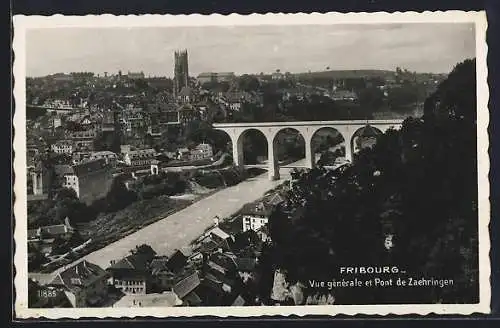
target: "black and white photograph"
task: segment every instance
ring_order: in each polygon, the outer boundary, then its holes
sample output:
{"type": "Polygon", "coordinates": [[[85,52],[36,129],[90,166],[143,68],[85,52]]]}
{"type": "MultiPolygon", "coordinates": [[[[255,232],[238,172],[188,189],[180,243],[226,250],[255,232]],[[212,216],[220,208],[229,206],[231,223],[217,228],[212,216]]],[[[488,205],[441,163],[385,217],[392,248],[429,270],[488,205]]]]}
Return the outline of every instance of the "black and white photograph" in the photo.
{"type": "Polygon", "coordinates": [[[15,133],[15,218],[17,315],[27,318],[102,317],[295,314],[488,313],[490,302],[488,144],[488,100],[484,12],[444,12],[436,13],[318,14],[234,16],[163,16],[14,17],[15,133]]]}

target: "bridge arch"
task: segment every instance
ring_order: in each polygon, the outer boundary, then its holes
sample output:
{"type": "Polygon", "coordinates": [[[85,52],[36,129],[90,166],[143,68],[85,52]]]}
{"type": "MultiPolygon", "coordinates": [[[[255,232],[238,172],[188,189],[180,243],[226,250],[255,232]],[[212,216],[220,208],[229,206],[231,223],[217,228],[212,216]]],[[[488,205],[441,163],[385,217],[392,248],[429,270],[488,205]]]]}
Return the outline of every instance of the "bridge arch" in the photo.
{"type": "Polygon", "coordinates": [[[380,129],[369,124],[358,128],[357,128],[352,135],[351,139],[349,140],[351,147],[353,157],[357,153],[364,148],[370,148],[374,146],[378,137],[384,133],[386,129],[380,129]]]}
{"type": "Polygon", "coordinates": [[[284,127],[276,130],[272,137],[273,153],[275,157],[274,160],[279,168],[279,163],[289,164],[288,161],[299,160],[305,158],[307,150],[307,136],[300,128],[292,127],[284,127]]]}
{"type": "Polygon", "coordinates": [[[330,126],[322,126],[317,129],[312,133],[311,138],[311,154],[314,166],[317,165],[322,156],[328,155],[330,153],[334,153],[338,154],[340,151],[340,156],[345,157],[345,138],[341,132],[337,128],[330,126]]]}
{"type": "Polygon", "coordinates": [[[263,157],[265,162],[267,160],[269,143],[268,138],[264,132],[260,129],[256,128],[249,128],[244,130],[240,133],[238,137],[237,144],[241,145],[242,150],[239,154],[240,158],[240,165],[251,164],[261,164],[263,157]]]}

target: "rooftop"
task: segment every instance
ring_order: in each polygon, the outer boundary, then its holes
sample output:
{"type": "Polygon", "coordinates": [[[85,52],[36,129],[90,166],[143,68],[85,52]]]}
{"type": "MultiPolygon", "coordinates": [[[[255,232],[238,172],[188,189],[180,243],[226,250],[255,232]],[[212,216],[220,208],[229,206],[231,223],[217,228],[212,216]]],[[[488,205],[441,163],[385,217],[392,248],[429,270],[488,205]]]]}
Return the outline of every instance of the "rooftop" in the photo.
{"type": "Polygon", "coordinates": [[[64,286],[70,290],[81,288],[85,288],[94,282],[99,279],[105,278],[107,274],[105,270],[98,266],[85,260],[84,260],[68,268],[61,272],[52,280],[51,285],[55,285],[64,286]]]}
{"type": "Polygon", "coordinates": [[[194,273],[188,276],[179,282],[173,287],[173,291],[178,297],[182,299],[184,297],[194,290],[201,282],[197,272],[194,273]]]}

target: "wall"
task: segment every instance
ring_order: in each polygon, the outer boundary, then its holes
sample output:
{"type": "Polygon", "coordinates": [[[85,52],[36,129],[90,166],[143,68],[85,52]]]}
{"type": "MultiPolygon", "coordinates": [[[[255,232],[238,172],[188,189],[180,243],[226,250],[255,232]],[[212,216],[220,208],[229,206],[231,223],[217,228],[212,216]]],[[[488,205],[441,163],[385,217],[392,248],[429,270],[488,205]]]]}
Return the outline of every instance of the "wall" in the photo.
{"type": "Polygon", "coordinates": [[[263,227],[264,225],[268,223],[268,218],[256,216],[248,215],[244,215],[243,218],[243,231],[253,230],[256,231],[263,227]]]}
{"type": "Polygon", "coordinates": [[[98,171],[92,172],[84,176],[79,177],[78,181],[79,187],[79,200],[89,205],[94,201],[98,199],[106,196],[110,189],[113,181],[113,178],[110,170],[106,168],[98,171]]]}

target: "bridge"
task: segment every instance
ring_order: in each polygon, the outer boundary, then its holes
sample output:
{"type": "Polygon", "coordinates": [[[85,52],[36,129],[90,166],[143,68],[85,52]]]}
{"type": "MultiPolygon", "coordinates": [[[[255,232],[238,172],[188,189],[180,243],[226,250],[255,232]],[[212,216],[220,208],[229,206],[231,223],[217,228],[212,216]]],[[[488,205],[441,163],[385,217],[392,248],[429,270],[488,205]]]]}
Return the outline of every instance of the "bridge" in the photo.
{"type": "Polygon", "coordinates": [[[398,129],[402,126],[403,119],[391,120],[353,120],[331,121],[310,121],[288,122],[271,122],[249,123],[214,123],[213,128],[224,132],[229,135],[232,143],[233,155],[233,160],[236,166],[244,166],[243,151],[243,137],[246,131],[253,130],[259,130],[265,137],[268,144],[268,160],[267,164],[269,176],[269,179],[274,180],[279,179],[279,164],[276,154],[276,137],[281,130],[288,129],[292,129],[298,132],[304,138],[305,144],[305,157],[304,168],[313,168],[315,163],[312,148],[312,140],[314,135],[321,129],[327,128],[335,130],[343,137],[345,145],[346,160],[352,163],[353,153],[353,143],[355,135],[362,129],[368,125],[382,133],[390,129],[398,129]]]}

